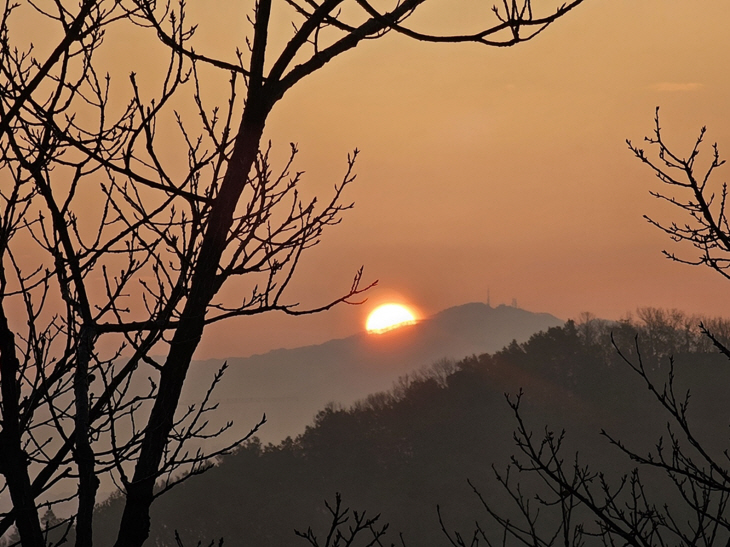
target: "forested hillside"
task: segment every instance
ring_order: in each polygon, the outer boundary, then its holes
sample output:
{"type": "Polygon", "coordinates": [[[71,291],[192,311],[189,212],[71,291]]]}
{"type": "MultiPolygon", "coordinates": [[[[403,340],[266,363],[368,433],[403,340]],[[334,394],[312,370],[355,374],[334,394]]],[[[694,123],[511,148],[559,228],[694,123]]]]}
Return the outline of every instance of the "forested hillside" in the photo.
{"type": "MultiPolygon", "coordinates": [[[[157,545],[173,545],[176,529],[189,545],[224,537],[226,545],[261,546],[306,545],[294,532],[311,526],[318,535],[326,535],[329,515],[323,503],[341,492],[345,506],[381,515],[380,523],[390,522],[388,540],[399,544],[398,531],[410,546],[446,545],[435,507],[440,505],[446,527],[470,533],[478,519],[485,530],[497,531],[466,480],[470,479],[487,501],[509,512],[504,490],[496,483],[494,470],[503,471],[516,450],[511,436],[516,422],[503,394],[524,390],[522,412],[537,437],[543,436],[546,427],[566,429],[567,457],[579,450],[581,459],[615,480],[632,465],[599,434],[602,428],[634,447],[649,449],[663,432],[666,418],[635,374],[619,359],[610,340],[610,333],[628,357],[636,354],[635,336],[650,374],[661,383],[668,372],[670,354],[675,356],[678,391],[690,388],[694,395],[689,413],[703,439],[718,449],[726,445],[730,408],[725,404],[730,368],[696,327],[699,319],[657,310],[642,310],[636,320],[610,323],[588,318],[578,324],[571,322],[535,335],[523,344],[514,343],[494,354],[475,356],[456,362],[442,361],[400,380],[390,391],[373,395],[346,409],[333,404],[318,413],[314,424],[301,435],[275,446],[252,441],[200,477],[192,477],[154,504],[152,540],[157,545]]],[[[97,534],[103,534],[105,518],[120,511],[113,499],[100,508],[97,534]]],[[[659,482],[651,494],[660,502],[671,497],[659,482]]],[[[711,325],[719,337],[728,335],[727,323],[718,320],[711,325]]]]}

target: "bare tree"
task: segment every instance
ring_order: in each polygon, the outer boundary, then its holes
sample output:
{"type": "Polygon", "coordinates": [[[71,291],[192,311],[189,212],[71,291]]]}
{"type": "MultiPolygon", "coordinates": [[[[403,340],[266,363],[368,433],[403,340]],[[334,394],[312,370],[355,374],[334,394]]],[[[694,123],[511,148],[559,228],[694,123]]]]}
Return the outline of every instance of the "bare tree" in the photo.
{"type": "Polygon", "coordinates": [[[270,161],[270,146],[260,146],[265,124],[273,108],[289,89],[336,57],[367,41],[393,32],[421,41],[511,46],[532,38],[584,0],[573,0],[544,15],[535,14],[530,0],[504,2],[493,9],[497,21],[463,35],[431,35],[407,26],[407,21],[427,0],[404,0],[371,4],[364,0],[284,0],[294,31],[279,51],[270,44],[273,0],[259,0],[252,5],[250,37],[231,60],[213,58],[190,46],[196,28],[187,23],[185,6],[146,0],[98,0],[13,3],[7,0],[0,21],[0,172],[3,204],[0,225],[0,376],[2,399],[0,466],[12,507],[0,519],[0,533],[15,524],[23,546],[46,545],[37,507],[72,502],[76,545],[92,545],[93,513],[101,476],[109,476],[127,496],[116,545],[141,546],[149,534],[149,511],[153,500],[175,484],[183,468],[189,476],[202,471],[217,453],[189,452],[190,443],[218,434],[207,427],[211,392],[222,377],[219,372],[201,403],[186,410],[177,408],[187,372],[206,325],[232,317],[278,310],[293,315],[321,312],[339,303],[353,303],[366,288],[359,270],[348,290],[320,306],[306,310],[286,298],[287,290],[303,254],[350,206],[342,194],[353,181],[356,150],[348,157],[341,180],[324,204],[303,200],[297,190],[303,174],[292,169],[297,149],[292,145],[288,161],[277,170],[270,161]],[[151,95],[132,72],[126,102],[117,98],[109,76],[97,61],[109,27],[131,24],[154,33],[167,60],[157,92],[151,95]],[[211,109],[202,100],[200,70],[218,70],[228,83],[228,103],[211,109]],[[53,28],[48,35],[59,38],[43,60],[14,28],[53,28]],[[173,161],[168,158],[160,134],[175,126],[183,148],[173,161]],[[197,110],[197,120],[182,119],[172,107],[178,96],[186,96],[197,110]],[[239,303],[220,300],[220,289],[235,281],[248,292],[239,303]],[[73,484],[72,496],[56,495],[73,484]]]}
{"type": "MultiPolygon", "coordinates": [[[[666,440],[659,431],[654,449],[644,452],[628,445],[606,431],[601,432],[609,444],[636,466],[630,473],[613,480],[579,460],[578,454],[566,455],[564,445],[565,433],[546,428],[543,435],[535,434],[528,425],[520,407],[521,394],[507,400],[518,424],[513,438],[518,449],[505,473],[494,468],[497,479],[512,500],[515,512],[509,513],[487,501],[476,487],[471,485],[487,513],[501,531],[499,538],[492,537],[478,523],[468,540],[457,534],[450,535],[452,546],[461,547],[480,545],[581,546],[586,544],[648,546],[663,545],[704,546],[727,545],[730,540],[730,468],[728,451],[709,447],[689,418],[690,391],[681,393],[675,381],[674,359],[669,355],[665,380],[657,380],[642,355],[641,335],[636,335],[633,347],[621,347],[611,336],[615,349],[621,359],[637,376],[668,417],[666,440]],[[673,503],[656,497],[657,476],[663,476],[674,489],[673,503]],[[534,489],[524,486],[529,478],[534,489]]],[[[629,148],[641,162],[649,166],[663,185],[651,194],[673,205],[684,218],[665,223],[646,217],[649,222],[669,235],[672,240],[694,249],[695,257],[664,251],[665,256],[679,263],[708,266],[730,279],[730,226],[727,219],[727,184],[714,185],[713,175],[724,163],[715,144],[709,161],[701,169],[698,162],[706,131],[704,126],[688,155],[683,157],[668,147],[663,138],[657,109],[653,136],[644,139],[656,152],[653,156],[628,141],[629,148]]],[[[678,334],[692,329],[677,312],[661,318],[655,311],[647,309],[638,314],[648,328],[663,323],[678,334]]],[[[699,329],[719,352],[730,359],[730,350],[726,344],[726,325],[719,320],[700,324],[699,329]]],[[[655,329],[657,340],[649,340],[649,346],[671,342],[655,329]]]]}
{"type": "Polygon", "coordinates": [[[508,400],[518,425],[513,437],[518,450],[505,472],[494,467],[495,476],[512,501],[514,510],[494,507],[474,484],[469,483],[490,518],[502,531],[496,539],[488,527],[478,524],[467,542],[460,534],[450,537],[453,547],[484,544],[545,546],[622,545],[645,547],[660,545],[705,546],[726,545],[730,537],[728,502],[730,498],[730,474],[726,453],[718,455],[700,440],[688,418],[689,393],[679,394],[674,382],[674,363],[671,359],[667,383],[658,385],[644,365],[637,341],[635,358],[628,357],[616,346],[620,356],[645,384],[650,394],[665,410],[669,418],[668,441],[659,436],[653,451],[645,453],[626,445],[606,431],[600,431],[608,442],[637,467],[624,476],[612,478],[581,460],[578,453],[566,454],[564,443],[566,432],[545,428],[543,435],[537,434],[529,427],[520,409],[521,393],[508,400]],[[658,471],[674,486],[676,494],[670,504],[665,496],[656,494],[657,473],[647,480],[645,476],[650,469],[658,471]]]}

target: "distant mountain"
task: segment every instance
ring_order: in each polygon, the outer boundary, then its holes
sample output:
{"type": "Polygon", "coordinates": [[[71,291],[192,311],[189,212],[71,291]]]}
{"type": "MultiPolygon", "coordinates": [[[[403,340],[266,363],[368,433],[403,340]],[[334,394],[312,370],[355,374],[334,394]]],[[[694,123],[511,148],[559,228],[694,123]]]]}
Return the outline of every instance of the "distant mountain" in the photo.
{"type": "MultiPolygon", "coordinates": [[[[398,377],[443,359],[455,359],[497,351],[514,340],[525,341],[533,334],[553,326],[563,325],[563,321],[549,314],[532,312],[502,305],[495,308],[482,303],[471,303],[447,309],[414,325],[402,327],[379,335],[363,333],[317,345],[292,349],[281,349],[245,358],[227,358],[228,368],[212,399],[220,405],[214,416],[222,422],[233,419],[235,423],[233,430],[240,435],[265,413],[268,422],[257,434],[265,442],[278,442],[287,437],[299,434],[312,422],[315,414],[330,402],[347,405],[372,393],[389,389],[398,377]]],[[[224,359],[193,362],[182,402],[187,404],[197,403],[224,359]]],[[[228,438],[215,440],[216,445],[233,438],[232,433],[228,438]]]]}

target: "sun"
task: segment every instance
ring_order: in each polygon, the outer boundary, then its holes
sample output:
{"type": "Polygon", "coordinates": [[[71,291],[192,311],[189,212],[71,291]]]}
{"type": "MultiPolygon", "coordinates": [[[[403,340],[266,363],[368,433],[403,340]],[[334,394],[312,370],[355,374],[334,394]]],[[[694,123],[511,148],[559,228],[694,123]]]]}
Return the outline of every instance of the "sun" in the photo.
{"type": "Polygon", "coordinates": [[[373,310],[368,317],[366,324],[366,330],[370,333],[380,334],[402,326],[414,324],[416,320],[415,316],[409,309],[402,305],[393,303],[389,303],[380,306],[373,310]]]}

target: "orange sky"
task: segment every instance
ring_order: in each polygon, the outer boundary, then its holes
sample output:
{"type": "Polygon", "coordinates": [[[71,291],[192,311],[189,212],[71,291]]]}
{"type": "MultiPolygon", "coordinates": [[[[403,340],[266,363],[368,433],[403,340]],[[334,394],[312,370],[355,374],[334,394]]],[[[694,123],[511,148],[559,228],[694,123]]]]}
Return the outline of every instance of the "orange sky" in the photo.
{"type": "MultiPolygon", "coordinates": [[[[642,213],[670,219],[672,212],[647,194],[658,183],[625,147],[625,138],[638,142],[652,130],[654,107],[660,105],[667,142],[686,150],[703,124],[709,125],[708,139],[730,153],[730,75],[727,68],[729,3],[725,0],[589,0],[533,41],[510,49],[416,43],[393,35],[367,43],[339,57],[290,91],[273,111],[266,133],[282,157],[293,140],[301,149],[295,168],[306,171],[303,193],[327,197],[344,172],[347,152],[361,148],[357,182],[348,195],[357,204],[305,259],[293,293],[303,303],[316,305],[347,290],[356,269],[364,264],[366,280],[379,279],[380,284],[363,307],[343,306],[321,315],[294,319],[275,314],[237,319],[209,327],[197,354],[199,358],[249,355],[275,348],[317,343],[359,331],[373,305],[395,299],[412,305],[424,316],[468,301],[485,301],[490,289],[493,304],[516,302],[525,309],[549,312],[566,320],[586,310],[605,318],[618,318],[639,306],[677,307],[692,312],[729,316],[730,284],[712,272],[671,263],[659,254],[672,243],[642,219],[642,213]]],[[[235,47],[245,48],[247,2],[200,2],[190,6],[191,19],[200,17],[196,50],[233,59],[235,47]]],[[[426,28],[456,30],[492,5],[474,0],[433,0],[433,7],[417,22],[426,28]]],[[[132,68],[145,75],[143,43],[128,38],[123,48],[106,50],[119,82],[132,68]]],[[[276,21],[284,37],[290,32],[288,20],[276,21]]],[[[717,174],[720,181],[729,179],[726,166],[717,174]]]]}
{"type": "MultiPolygon", "coordinates": [[[[357,205],[307,258],[296,286],[303,302],[315,303],[346,288],[356,268],[364,263],[367,279],[378,278],[381,284],[364,307],[343,307],[316,317],[293,319],[274,315],[236,320],[210,329],[199,351],[200,357],[250,354],[277,347],[314,343],[357,332],[373,304],[396,297],[415,306],[425,315],[468,301],[485,301],[489,288],[493,304],[517,301],[520,307],[568,318],[587,310],[605,318],[618,318],[638,306],[678,307],[689,312],[729,315],[730,285],[712,272],[668,262],[659,252],[672,244],[642,219],[644,213],[668,220],[672,212],[647,194],[658,184],[626,148],[625,138],[638,142],[652,130],[654,106],[662,107],[663,125],[668,143],[687,148],[703,123],[709,125],[709,139],[730,152],[730,76],[727,69],[729,3],[723,0],[664,0],[591,0],[532,42],[511,49],[421,44],[394,37],[368,44],[336,60],[291,92],[270,117],[268,136],[281,146],[295,140],[301,149],[297,167],[307,171],[306,183],[313,192],[327,193],[341,174],[348,150],[361,148],[358,182],[349,195],[357,205]]],[[[718,181],[728,179],[728,168],[722,168],[718,181]]]]}

